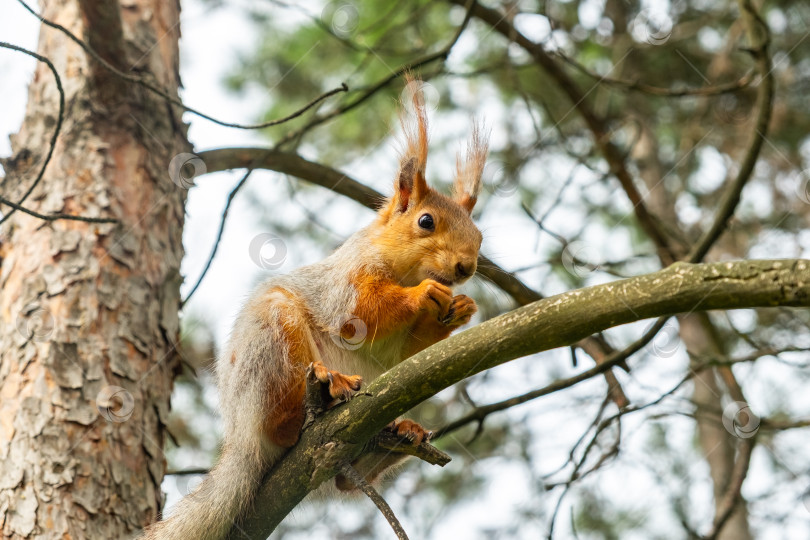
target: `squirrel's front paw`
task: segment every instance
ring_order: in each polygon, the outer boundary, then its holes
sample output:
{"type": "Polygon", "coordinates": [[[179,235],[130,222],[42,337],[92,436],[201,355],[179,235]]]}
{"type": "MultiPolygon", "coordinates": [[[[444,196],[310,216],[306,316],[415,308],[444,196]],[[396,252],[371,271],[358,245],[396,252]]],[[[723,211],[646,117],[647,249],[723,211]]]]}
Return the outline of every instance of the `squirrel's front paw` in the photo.
{"type": "Polygon", "coordinates": [[[419,293],[418,300],[420,309],[435,315],[437,319],[441,320],[449,312],[453,299],[453,295],[452,291],[448,286],[431,279],[426,279],[420,283],[418,287],[419,293]]]}
{"type": "Polygon", "coordinates": [[[363,380],[361,376],[357,375],[345,375],[337,371],[330,370],[320,361],[314,361],[310,366],[310,373],[321,383],[328,386],[328,393],[331,398],[346,401],[350,399],[355,393],[360,390],[363,380]]]}
{"type": "Polygon", "coordinates": [[[465,295],[458,295],[453,298],[446,315],[440,319],[442,323],[448,326],[461,326],[468,323],[473,315],[477,312],[477,305],[473,299],[465,295]]]}
{"type": "Polygon", "coordinates": [[[429,441],[434,432],[426,430],[420,425],[412,420],[404,419],[399,419],[386,425],[386,429],[391,431],[397,435],[410,441],[416,446],[420,444],[424,441],[429,441]]]}

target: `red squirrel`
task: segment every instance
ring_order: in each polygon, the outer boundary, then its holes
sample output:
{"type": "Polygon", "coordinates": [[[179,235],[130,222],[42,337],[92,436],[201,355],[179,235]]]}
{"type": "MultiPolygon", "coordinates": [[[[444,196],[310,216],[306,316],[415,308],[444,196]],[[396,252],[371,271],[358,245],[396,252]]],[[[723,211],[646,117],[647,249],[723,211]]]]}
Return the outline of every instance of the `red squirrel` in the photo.
{"type": "MultiPolygon", "coordinates": [[[[145,540],[217,540],[223,538],[254,497],[264,473],[298,440],[305,417],[306,373],[308,366],[336,400],[347,400],[367,382],[406,358],[449,336],[453,330],[469,322],[478,307],[470,297],[453,294],[452,288],[474,275],[482,236],[470,217],[479,193],[488,144],[478,128],[474,128],[464,160],[458,159],[453,197],[447,197],[427,185],[425,176],[428,142],[424,97],[420,89],[413,92],[411,115],[400,115],[406,139],[392,196],[386,201],[371,224],[353,235],[325,260],[267,280],[251,294],[238,316],[227,345],[216,359],[216,374],[225,429],[223,449],[218,462],[194,493],[180,501],[169,518],[146,529],[145,540]]],[[[398,420],[388,428],[417,445],[430,433],[411,420],[398,420]]],[[[356,462],[359,472],[371,481],[400,457],[356,462]]],[[[355,488],[345,477],[337,476],[336,487],[343,490],[355,488]]],[[[408,79],[410,88],[420,88],[421,82],[408,79]]]]}

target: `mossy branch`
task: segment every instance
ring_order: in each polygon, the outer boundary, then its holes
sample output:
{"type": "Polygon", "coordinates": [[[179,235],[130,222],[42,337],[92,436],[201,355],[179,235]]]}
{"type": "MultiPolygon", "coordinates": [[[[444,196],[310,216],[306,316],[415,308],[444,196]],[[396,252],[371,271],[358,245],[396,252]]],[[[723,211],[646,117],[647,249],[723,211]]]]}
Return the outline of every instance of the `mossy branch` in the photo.
{"type": "Polygon", "coordinates": [[[370,395],[360,395],[347,404],[328,412],[303,433],[300,441],[268,474],[248,516],[234,527],[230,538],[265,538],[305,495],[336,474],[342,464],[358,456],[370,439],[392,420],[438,392],[474,374],[523,356],[569,345],[596,332],[619,325],[650,318],[697,311],[778,306],[810,306],[810,260],[757,260],[693,265],[680,262],[658,272],[568,292],[532,303],[490,320],[430,347],[396,366],[372,382],[367,389],[370,395]]]}

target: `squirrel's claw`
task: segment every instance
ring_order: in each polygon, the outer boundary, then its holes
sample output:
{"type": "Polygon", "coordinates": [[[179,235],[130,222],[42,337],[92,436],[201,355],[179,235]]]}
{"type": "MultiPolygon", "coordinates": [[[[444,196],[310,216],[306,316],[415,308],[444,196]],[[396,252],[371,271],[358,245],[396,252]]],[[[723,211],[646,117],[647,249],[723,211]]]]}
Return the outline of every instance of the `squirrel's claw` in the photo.
{"type": "Polygon", "coordinates": [[[399,419],[387,425],[386,429],[409,441],[415,446],[417,446],[423,442],[429,441],[433,434],[433,432],[425,429],[420,425],[412,420],[404,419],[399,419]]]}
{"type": "Polygon", "coordinates": [[[465,295],[458,295],[453,298],[446,315],[440,318],[441,323],[448,326],[461,326],[468,323],[472,317],[477,311],[477,306],[471,298],[465,295]]]}
{"type": "Polygon", "coordinates": [[[333,399],[337,399],[343,401],[348,401],[361,388],[363,380],[361,376],[357,375],[345,375],[337,371],[330,370],[320,361],[315,361],[310,364],[310,370],[314,377],[321,383],[327,386],[329,396],[333,399]]]}
{"type": "Polygon", "coordinates": [[[306,373],[307,388],[305,398],[305,420],[302,429],[306,429],[314,422],[315,418],[326,410],[352,398],[360,390],[363,380],[361,376],[348,376],[336,371],[330,370],[320,361],[316,361],[309,364],[306,373]]]}

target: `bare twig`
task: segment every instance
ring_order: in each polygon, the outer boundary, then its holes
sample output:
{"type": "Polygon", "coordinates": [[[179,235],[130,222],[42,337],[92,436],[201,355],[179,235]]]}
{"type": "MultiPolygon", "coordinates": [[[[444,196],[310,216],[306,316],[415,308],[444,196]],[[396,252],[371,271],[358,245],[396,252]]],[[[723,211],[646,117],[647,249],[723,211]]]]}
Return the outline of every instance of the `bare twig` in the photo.
{"type": "Polygon", "coordinates": [[[793,429],[800,429],[810,427],[810,418],[794,420],[786,420],[782,419],[778,420],[773,420],[766,418],[760,418],[760,428],[763,429],[777,431],[781,431],[793,429]]]}
{"type": "MultiPolygon", "coordinates": [[[[655,245],[662,263],[668,265],[675,262],[678,258],[668,239],[646,207],[619,149],[610,139],[610,130],[605,120],[596,114],[587,103],[586,96],[573,80],[544,49],[541,44],[536,43],[517,30],[502,13],[476,3],[472,10],[474,15],[510,41],[522,47],[547,74],[556,81],[559,87],[566,95],[585,122],[592,134],[596,144],[633,205],[634,212],[639,224],[655,245]]],[[[452,3],[461,4],[463,0],[448,0],[452,3]]]]}
{"type": "Polygon", "coordinates": [[[630,81],[613,78],[595,73],[572,58],[564,54],[559,49],[551,53],[582,73],[594,79],[601,84],[620,87],[656,96],[675,98],[697,96],[708,97],[737,92],[749,86],[754,80],[754,72],[750,71],[737,80],[732,82],[695,88],[672,89],[659,87],[636,81],[630,81]]]}
{"type": "Polygon", "coordinates": [[[39,19],[42,24],[58,30],[82,48],[86,53],[103,67],[125,81],[140,85],[186,111],[217,124],[226,127],[251,130],[269,127],[285,123],[300,116],[305,112],[312,108],[322,101],[338,93],[349,91],[345,83],[339,87],[326,92],[315,98],[298,110],[282,118],[257,124],[243,124],[226,122],[219,120],[186,105],[176,97],[172,96],[165,90],[140,77],[128,74],[117,69],[98,54],[94,49],[63,26],[44,18],[22,0],[17,1],[30,13],[39,19]]]}
{"type": "Polygon", "coordinates": [[[54,66],[49,59],[32,51],[6,42],[0,42],[0,47],[9,49],[24,53],[47,65],[54,77],[59,95],[59,105],[55,128],[49,144],[49,148],[41,168],[37,176],[31,186],[26,191],[17,203],[12,203],[2,198],[2,202],[12,207],[10,211],[0,219],[0,225],[8,220],[16,209],[32,213],[21,206],[25,201],[41,180],[53,154],[58,136],[60,132],[64,116],[65,96],[60,77],[54,66]]]}
{"type": "MultiPolygon", "coordinates": [[[[549,529],[547,538],[552,539],[557,516],[561,508],[562,502],[576,481],[583,479],[599,469],[610,459],[618,456],[621,437],[621,414],[600,422],[608,400],[603,401],[596,417],[571,450],[569,457],[569,462],[573,462],[575,450],[584,440],[586,435],[591,429],[596,428],[590,440],[583,451],[582,456],[576,461],[567,481],[562,483],[564,488],[558,499],[553,512],[549,519],[549,529]],[[584,466],[592,448],[596,446],[600,434],[615,421],[618,427],[616,439],[607,451],[602,453],[595,464],[587,470],[580,472],[584,466]]],[[[546,490],[556,486],[551,484],[545,484],[546,490]]]]}
{"type": "Polygon", "coordinates": [[[205,475],[210,472],[210,468],[201,467],[199,468],[190,468],[178,470],[174,470],[170,469],[166,471],[165,476],[174,476],[197,475],[205,475]]]}
{"type": "Polygon", "coordinates": [[[290,133],[276,143],[275,147],[280,148],[290,141],[297,140],[311,129],[345,113],[355,108],[373,96],[379,91],[407,72],[439,60],[445,60],[469,23],[474,8],[476,4],[475,0],[460,0],[458,3],[467,9],[465,17],[450,42],[440,50],[420,58],[401,66],[388,76],[383,78],[364,92],[354,100],[327,113],[314,118],[301,128],[290,133]]]}
{"type": "Polygon", "coordinates": [[[690,353],[690,357],[699,359],[699,366],[707,365],[707,367],[730,366],[741,363],[749,363],[757,360],[764,356],[774,356],[776,360],[791,367],[802,369],[807,369],[810,365],[807,363],[794,363],[778,357],[783,353],[790,352],[806,352],[810,351],[807,347],[798,347],[791,346],[787,347],[764,347],[748,354],[735,358],[720,359],[709,357],[700,358],[695,355],[690,353]]]}
{"type": "Polygon", "coordinates": [[[247,182],[253,170],[249,168],[239,182],[229,194],[226,204],[221,217],[217,235],[207,261],[200,275],[188,295],[180,302],[180,309],[188,302],[200,285],[207,273],[215,257],[224,232],[225,225],[232,202],[237,194],[247,182]]]}
{"type": "Polygon", "coordinates": [[[376,449],[394,453],[413,456],[432,465],[438,465],[443,467],[451,461],[451,457],[426,441],[421,442],[419,445],[414,445],[410,441],[404,442],[402,438],[387,430],[383,430],[373,438],[369,446],[370,452],[376,449]]]}
{"type": "Polygon", "coordinates": [[[0,219],[0,223],[6,220],[14,210],[17,210],[45,221],[68,220],[92,223],[117,223],[119,220],[112,218],[102,218],[82,216],[58,213],[52,214],[43,214],[27,208],[2,197],[0,197],[0,203],[10,206],[13,210],[0,219]]]}
{"type": "Polygon", "coordinates": [[[613,367],[621,365],[630,357],[649,343],[661,329],[669,318],[663,317],[658,319],[644,335],[621,351],[615,352],[608,356],[594,367],[574,376],[556,381],[538,389],[504,400],[490,404],[476,407],[471,411],[436,431],[435,439],[456,430],[472,422],[481,422],[492,413],[499,412],[510,408],[575,385],[606,372],[613,367]]]}
{"type": "Polygon", "coordinates": [[[749,40],[752,47],[750,51],[756,62],[756,68],[761,78],[757,97],[758,111],[754,128],[737,176],[726,189],[719,204],[717,213],[713,222],[694,246],[688,257],[689,262],[700,262],[714,243],[725,230],[739,203],[742,191],[752,174],[767,132],[773,109],[774,83],[773,69],[768,47],[770,43],[770,35],[767,24],[762,20],[749,0],[739,0],[740,10],[746,25],[749,40]]]}
{"type": "Polygon", "coordinates": [[[383,515],[391,526],[399,540],[408,540],[408,537],[401,524],[391,508],[382,496],[349,464],[345,464],[340,468],[341,473],[373,501],[383,515]]]}

